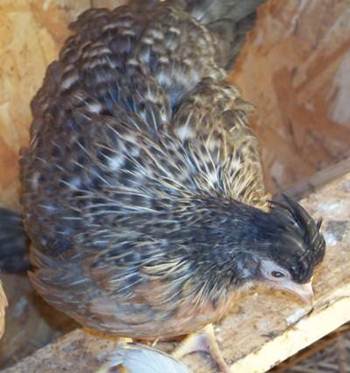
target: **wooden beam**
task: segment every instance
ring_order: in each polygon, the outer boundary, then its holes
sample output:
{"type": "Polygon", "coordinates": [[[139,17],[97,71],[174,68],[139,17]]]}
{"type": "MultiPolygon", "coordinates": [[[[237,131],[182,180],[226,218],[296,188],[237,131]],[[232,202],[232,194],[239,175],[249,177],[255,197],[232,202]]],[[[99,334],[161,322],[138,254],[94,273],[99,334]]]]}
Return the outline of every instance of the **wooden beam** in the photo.
{"type": "Polygon", "coordinates": [[[6,308],[8,305],[7,299],[3,289],[1,281],[0,282],[0,338],[3,336],[5,328],[5,312],[6,308]]]}
{"type": "MultiPolygon", "coordinates": [[[[350,173],[323,187],[303,201],[303,205],[316,217],[324,217],[323,230],[327,243],[327,257],[314,275],[314,287],[316,298],[313,307],[307,306],[284,294],[259,286],[242,292],[236,306],[229,315],[216,326],[216,332],[219,344],[225,358],[231,364],[231,371],[237,373],[255,373],[264,372],[350,320],[350,173]]],[[[66,371],[79,373],[93,372],[113,349],[117,348],[118,340],[105,336],[93,334],[84,330],[77,330],[61,338],[57,342],[43,348],[11,368],[4,370],[5,373],[49,373],[66,371]]],[[[193,354],[184,358],[184,362],[196,373],[207,373],[216,371],[206,354],[193,354]]],[[[175,344],[161,343],[157,346],[169,352],[175,344]]]]}
{"type": "Polygon", "coordinates": [[[249,354],[236,362],[232,366],[232,372],[240,373],[252,372],[256,373],[265,372],[280,362],[295,354],[303,348],[311,344],[336,329],[343,324],[349,321],[350,299],[350,284],[343,289],[346,295],[329,304],[322,309],[317,309],[299,321],[294,327],[262,346],[260,350],[253,354],[249,354]]]}
{"type": "MultiPolygon", "coordinates": [[[[350,172],[350,157],[345,159],[319,171],[314,174],[310,177],[299,181],[287,188],[287,193],[297,199],[300,199],[306,196],[316,192],[323,186],[329,183],[333,180],[337,179],[346,174],[350,172]]],[[[278,194],[276,192],[276,197],[278,194]]]]}

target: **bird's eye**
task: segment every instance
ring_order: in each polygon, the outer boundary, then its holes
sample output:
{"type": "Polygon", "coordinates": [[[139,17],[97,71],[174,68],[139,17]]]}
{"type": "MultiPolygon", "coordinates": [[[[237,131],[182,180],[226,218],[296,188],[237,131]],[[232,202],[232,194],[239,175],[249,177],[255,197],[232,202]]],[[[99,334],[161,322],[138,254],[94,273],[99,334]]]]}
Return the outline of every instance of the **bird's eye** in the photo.
{"type": "Polygon", "coordinates": [[[281,278],[286,276],[281,272],[277,271],[273,271],[272,270],[271,275],[276,278],[281,278]]]}

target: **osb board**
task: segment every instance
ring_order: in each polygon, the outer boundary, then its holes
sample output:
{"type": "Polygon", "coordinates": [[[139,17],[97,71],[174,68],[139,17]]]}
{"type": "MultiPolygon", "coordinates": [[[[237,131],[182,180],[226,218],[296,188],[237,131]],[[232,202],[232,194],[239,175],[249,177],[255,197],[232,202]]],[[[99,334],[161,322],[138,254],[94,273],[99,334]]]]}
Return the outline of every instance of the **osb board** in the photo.
{"type": "Polygon", "coordinates": [[[33,96],[40,86],[48,64],[56,58],[60,48],[69,34],[67,26],[80,13],[92,5],[96,6],[119,5],[121,1],[60,0],[0,0],[0,7],[0,147],[0,205],[18,207],[18,193],[19,189],[18,176],[18,155],[19,149],[28,143],[28,129],[31,121],[30,102],[33,96]]]}
{"type": "Polygon", "coordinates": [[[5,311],[8,305],[8,302],[4,291],[2,285],[1,280],[0,283],[0,337],[1,339],[3,335],[5,330],[5,311]]]}
{"type": "MultiPolygon", "coordinates": [[[[9,305],[6,311],[6,322],[5,333],[0,341],[0,369],[7,366],[11,366],[38,349],[46,345],[65,332],[71,331],[76,325],[73,321],[61,313],[50,307],[39,295],[34,292],[26,274],[2,274],[0,276],[9,305]]],[[[2,314],[3,306],[2,299],[0,290],[0,323],[3,318],[2,314]]],[[[0,335],[2,329],[0,324],[0,335]]]]}
{"type": "Polygon", "coordinates": [[[67,21],[67,17],[64,11],[50,5],[46,7],[43,1],[33,0],[34,1],[18,0],[13,1],[1,0],[0,5],[0,140],[0,204],[5,205],[16,205],[17,201],[18,181],[18,166],[17,162],[19,148],[28,143],[28,129],[31,119],[29,102],[39,87],[48,63],[54,59],[58,52],[58,47],[68,35],[65,25],[67,21]]]}
{"type": "MultiPolygon", "coordinates": [[[[350,11],[349,0],[301,0],[269,0],[260,10],[256,29],[249,37],[231,79],[241,87],[245,97],[256,105],[257,113],[254,125],[262,145],[267,184],[272,193],[282,186],[288,186],[301,178],[309,176],[320,167],[337,161],[349,152],[350,135],[349,82],[350,11]]],[[[77,14],[91,6],[116,6],[126,0],[1,0],[0,6],[0,205],[18,206],[18,150],[28,142],[28,129],[31,119],[29,104],[32,97],[40,85],[47,65],[54,59],[68,34],[67,25],[77,14]]]]}
{"type": "Polygon", "coordinates": [[[295,182],[308,177],[317,170],[340,160],[350,154],[350,0],[269,0],[260,10],[255,31],[249,35],[248,41],[243,49],[236,67],[231,76],[231,80],[241,88],[244,96],[256,105],[256,115],[254,127],[261,144],[267,185],[270,190],[274,191],[288,187],[295,182]]]}
{"type": "Polygon", "coordinates": [[[322,373],[328,373],[332,372],[337,373],[346,373],[350,371],[350,323],[347,323],[339,328],[334,332],[326,336],[302,351],[295,356],[293,356],[278,366],[272,369],[270,373],[309,373],[313,372],[322,373]]]}
{"type": "MultiPolygon", "coordinates": [[[[314,277],[315,302],[313,307],[307,306],[288,296],[262,287],[252,289],[242,295],[236,306],[226,318],[216,326],[216,332],[220,347],[226,360],[230,363],[232,372],[243,373],[263,372],[350,320],[350,182],[350,173],[326,186],[302,203],[315,217],[324,217],[323,230],[327,244],[327,253],[324,261],[317,271],[314,277]]],[[[61,338],[57,342],[42,349],[12,368],[3,371],[6,373],[45,373],[66,371],[80,373],[94,372],[105,356],[116,347],[118,341],[92,335],[82,330],[77,330],[61,338]]],[[[184,358],[185,363],[196,373],[207,373],[216,371],[211,362],[204,354],[193,354],[184,358]]],[[[168,349],[170,344],[157,346],[168,349]]]]}

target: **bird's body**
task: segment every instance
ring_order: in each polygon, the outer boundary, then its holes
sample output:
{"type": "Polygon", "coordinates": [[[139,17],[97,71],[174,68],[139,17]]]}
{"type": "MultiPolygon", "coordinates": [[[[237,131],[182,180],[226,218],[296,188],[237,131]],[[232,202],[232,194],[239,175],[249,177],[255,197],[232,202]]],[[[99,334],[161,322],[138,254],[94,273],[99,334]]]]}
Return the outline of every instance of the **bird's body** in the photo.
{"type": "Polygon", "coordinates": [[[34,285],[47,301],[87,326],[126,336],[146,339],[167,338],[190,333],[222,317],[231,305],[234,293],[246,281],[284,276],[290,283],[305,284],[310,280],[314,266],[324,257],[324,242],[314,222],[299,205],[287,199],[285,207],[275,206],[269,211],[263,180],[257,142],[248,126],[247,115],[251,106],[242,99],[238,90],[226,82],[224,48],[214,28],[206,27],[200,17],[194,20],[195,7],[188,11],[188,2],[164,2],[150,1],[113,10],[91,10],[82,15],[73,26],[74,34],[67,42],[58,59],[48,70],[43,86],[33,101],[32,142],[22,157],[22,174],[24,218],[26,230],[32,242],[31,259],[35,268],[31,276],[34,285]]]}

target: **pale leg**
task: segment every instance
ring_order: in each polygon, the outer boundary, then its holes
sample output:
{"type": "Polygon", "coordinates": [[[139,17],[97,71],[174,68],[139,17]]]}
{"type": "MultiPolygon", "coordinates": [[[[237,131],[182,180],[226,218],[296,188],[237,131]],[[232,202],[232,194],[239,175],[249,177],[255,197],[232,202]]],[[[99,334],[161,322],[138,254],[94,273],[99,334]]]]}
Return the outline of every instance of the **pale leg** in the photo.
{"type": "Polygon", "coordinates": [[[120,344],[117,348],[117,352],[116,356],[113,356],[113,352],[106,361],[99,369],[94,372],[97,373],[107,373],[111,372],[115,369],[120,366],[120,371],[123,372],[122,359],[118,354],[118,349],[121,347],[133,342],[134,341],[130,338],[120,338],[120,344]]]}
{"type": "Polygon", "coordinates": [[[230,368],[226,363],[219,348],[215,335],[213,326],[214,325],[210,324],[198,332],[190,335],[184,339],[172,354],[173,357],[178,359],[184,356],[193,352],[203,351],[209,354],[215,362],[219,368],[221,373],[230,373],[230,368]]]}

